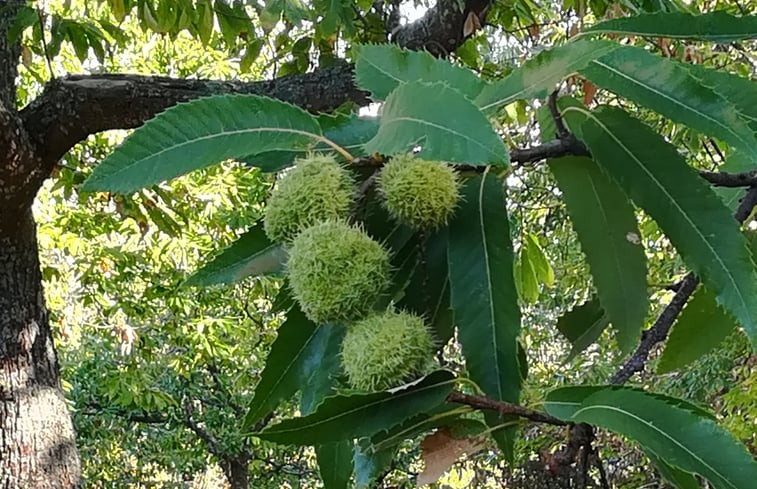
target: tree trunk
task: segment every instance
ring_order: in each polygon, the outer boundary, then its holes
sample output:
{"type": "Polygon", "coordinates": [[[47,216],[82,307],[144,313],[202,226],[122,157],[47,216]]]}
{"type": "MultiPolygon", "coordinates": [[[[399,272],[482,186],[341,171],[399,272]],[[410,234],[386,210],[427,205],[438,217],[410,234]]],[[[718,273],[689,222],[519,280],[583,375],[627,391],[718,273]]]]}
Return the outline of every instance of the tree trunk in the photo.
{"type": "Polygon", "coordinates": [[[231,489],[249,489],[249,467],[250,461],[249,457],[241,455],[236,457],[221,457],[220,460],[222,469],[231,489]]]}
{"type": "Polygon", "coordinates": [[[0,489],[68,489],[80,487],[80,467],[73,426],[60,384],[58,362],[52,339],[43,293],[36,240],[36,229],[31,212],[27,210],[14,226],[0,225],[0,489]]]}

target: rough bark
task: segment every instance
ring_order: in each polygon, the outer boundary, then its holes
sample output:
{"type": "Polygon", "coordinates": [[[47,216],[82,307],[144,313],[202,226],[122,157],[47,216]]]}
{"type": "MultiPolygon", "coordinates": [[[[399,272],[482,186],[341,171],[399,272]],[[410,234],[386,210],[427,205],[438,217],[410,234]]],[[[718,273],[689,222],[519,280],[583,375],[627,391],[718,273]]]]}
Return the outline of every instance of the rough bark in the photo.
{"type": "Polygon", "coordinates": [[[220,458],[221,467],[228,482],[231,489],[249,489],[250,485],[249,470],[250,459],[243,456],[232,458],[228,457],[224,458],[220,458]]]}
{"type": "Polygon", "coordinates": [[[438,0],[435,6],[427,10],[423,17],[412,23],[397,29],[392,35],[392,41],[406,48],[416,50],[426,50],[435,56],[442,57],[447,56],[459,47],[473,32],[484,24],[487,12],[491,4],[491,0],[480,0],[450,1],[438,0]]]}
{"type": "Polygon", "coordinates": [[[60,384],[58,363],[52,339],[44,300],[39,267],[35,225],[29,209],[12,229],[0,232],[0,488],[70,489],[80,487],[80,468],[73,427],[60,384]]]}
{"type": "Polygon", "coordinates": [[[18,60],[21,52],[20,44],[16,42],[10,42],[6,33],[16,15],[17,8],[25,3],[21,0],[9,0],[0,3],[0,37],[0,61],[9,61],[5,66],[0,66],[0,102],[10,109],[15,109],[16,97],[16,89],[15,80],[18,72],[15,60],[18,60]]]}
{"type": "Polygon", "coordinates": [[[31,211],[31,204],[41,181],[43,169],[32,142],[16,111],[15,81],[19,51],[18,43],[9,43],[6,34],[21,1],[11,1],[0,7],[0,489],[70,489],[80,487],[80,467],[73,426],[60,384],[58,365],[44,300],[36,239],[36,230],[31,211]]]}

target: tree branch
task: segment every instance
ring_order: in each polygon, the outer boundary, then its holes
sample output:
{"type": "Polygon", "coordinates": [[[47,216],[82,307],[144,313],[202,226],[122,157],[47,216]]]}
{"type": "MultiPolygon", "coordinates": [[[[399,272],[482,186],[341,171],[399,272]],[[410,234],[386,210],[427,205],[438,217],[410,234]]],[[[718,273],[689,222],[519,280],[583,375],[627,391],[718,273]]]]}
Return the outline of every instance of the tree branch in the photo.
{"type": "Polygon", "coordinates": [[[567,156],[590,156],[590,153],[583,143],[571,135],[567,135],[566,137],[549,141],[535,147],[522,149],[516,148],[510,149],[510,158],[511,162],[517,162],[522,164],[535,162],[550,158],[557,158],[567,156]]]}
{"type": "Polygon", "coordinates": [[[0,229],[13,229],[30,206],[39,187],[38,184],[44,177],[40,174],[41,166],[34,151],[34,146],[14,109],[7,108],[4,102],[0,99],[0,229]]]}
{"type": "Polygon", "coordinates": [[[9,0],[4,2],[0,2],[0,103],[4,104],[8,111],[15,113],[16,101],[16,86],[15,82],[18,72],[18,62],[21,51],[21,47],[18,39],[14,39],[12,43],[8,39],[8,31],[13,24],[19,8],[25,4],[25,0],[9,0]]]}
{"type": "Polygon", "coordinates": [[[757,170],[750,171],[742,173],[714,172],[710,171],[700,170],[699,172],[700,176],[715,186],[724,187],[748,187],[757,186],[757,170]]]}
{"type": "Polygon", "coordinates": [[[502,401],[497,401],[483,396],[471,395],[458,392],[452,392],[447,398],[447,402],[452,402],[467,405],[477,409],[492,410],[504,415],[513,415],[527,419],[536,422],[549,424],[559,426],[566,426],[571,424],[542,412],[533,410],[514,404],[502,401]]]}
{"type": "Polygon", "coordinates": [[[42,149],[40,156],[49,170],[71,147],[91,134],[111,129],[128,129],[137,127],[158,113],[175,104],[206,96],[231,93],[264,95],[295,104],[312,111],[329,111],[348,101],[364,105],[369,101],[368,94],[358,89],[352,81],[353,73],[351,66],[344,64],[306,74],[288,76],[273,80],[249,82],[178,79],[173,78],[135,75],[113,75],[71,76],[49,82],[42,94],[20,113],[27,131],[34,136],[38,147],[42,149]]]}
{"type": "Polygon", "coordinates": [[[216,438],[206,430],[199,425],[194,419],[194,409],[192,405],[192,400],[186,398],[183,403],[184,415],[184,421],[187,427],[206,443],[208,449],[211,453],[219,458],[225,454],[220,444],[216,438]]]}
{"type": "Polygon", "coordinates": [[[427,10],[423,17],[410,24],[401,27],[392,33],[392,41],[406,48],[416,50],[426,50],[436,57],[446,57],[463,44],[465,40],[484,24],[492,0],[465,0],[464,2],[455,0],[438,0],[435,6],[427,10]]]}
{"type": "MultiPolygon", "coordinates": [[[[264,95],[295,104],[314,112],[330,111],[346,102],[354,102],[362,106],[369,102],[368,94],[355,86],[352,65],[344,63],[333,67],[321,68],[311,73],[288,76],[272,80],[245,83],[232,81],[193,80],[122,74],[107,75],[71,76],[49,82],[41,96],[21,112],[24,126],[33,137],[41,159],[43,180],[49,173],[55,164],[68,150],[91,134],[110,129],[126,129],[138,127],[156,114],[177,103],[208,95],[235,93],[264,95]]],[[[432,53],[448,53],[460,46],[472,32],[464,27],[471,12],[476,12],[480,27],[489,5],[489,0],[466,0],[463,5],[457,0],[439,0],[421,19],[397,29],[393,34],[393,41],[403,47],[414,49],[428,48],[432,53]]],[[[37,177],[34,182],[39,186],[43,181],[37,177]]]]}
{"type": "MultiPolygon", "coordinates": [[[[672,300],[664,309],[651,328],[643,332],[641,341],[635,352],[631,356],[610,379],[610,383],[618,385],[625,383],[636,373],[644,370],[650,353],[654,346],[666,339],[673,324],[699,283],[699,279],[691,272],[685,276],[672,300]]],[[[744,222],[757,204],[757,187],[751,187],[742,199],[739,206],[734,215],[735,219],[740,223],[744,222]]]]}

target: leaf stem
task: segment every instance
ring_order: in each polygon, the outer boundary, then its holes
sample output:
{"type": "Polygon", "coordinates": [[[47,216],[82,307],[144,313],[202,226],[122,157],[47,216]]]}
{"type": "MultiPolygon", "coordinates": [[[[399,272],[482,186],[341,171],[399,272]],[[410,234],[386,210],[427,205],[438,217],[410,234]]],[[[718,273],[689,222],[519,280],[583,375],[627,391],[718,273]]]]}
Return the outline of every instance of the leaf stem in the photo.
{"type": "Polygon", "coordinates": [[[337,152],[350,163],[356,158],[344,148],[327,138],[323,136],[315,136],[318,140],[329,146],[337,152]]]}

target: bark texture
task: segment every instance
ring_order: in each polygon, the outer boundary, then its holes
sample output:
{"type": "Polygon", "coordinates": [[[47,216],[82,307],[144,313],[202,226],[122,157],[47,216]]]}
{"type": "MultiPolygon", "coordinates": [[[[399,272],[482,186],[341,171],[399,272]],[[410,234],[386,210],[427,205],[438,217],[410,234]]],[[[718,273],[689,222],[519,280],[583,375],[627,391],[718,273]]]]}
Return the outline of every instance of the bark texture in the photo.
{"type": "Polygon", "coordinates": [[[31,205],[45,170],[15,108],[16,99],[15,82],[19,52],[18,43],[9,43],[6,33],[22,1],[9,1],[0,10],[0,489],[70,489],[80,487],[80,467],[73,426],[60,384],[59,369],[46,310],[39,266],[35,224],[31,212],[31,205]]]}
{"type": "Polygon", "coordinates": [[[12,230],[2,231],[0,237],[0,488],[66,489],[80,487],[80,468],[73,427],[60,384],[58,363],[52,339],[41,285],[35,227],[30,211],[26,211],[12,230]]]}

